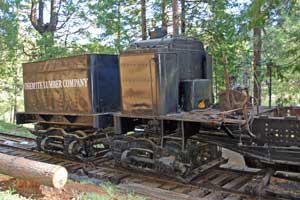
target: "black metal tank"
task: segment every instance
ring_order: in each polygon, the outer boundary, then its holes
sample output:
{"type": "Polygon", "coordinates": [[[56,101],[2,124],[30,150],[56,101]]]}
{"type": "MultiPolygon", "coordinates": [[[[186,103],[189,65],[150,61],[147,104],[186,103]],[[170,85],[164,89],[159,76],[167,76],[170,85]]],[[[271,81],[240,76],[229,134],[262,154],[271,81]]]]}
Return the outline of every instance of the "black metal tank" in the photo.
{"type": "MultiPolygon", "coordinates": [[[[211,84],[212,75],[211,60],[204,48],[202,43],[196,39],[183,37],[175,37],[171,38],[161,38],[135,42],[131,44],[129,48],[120,55],[120,71],[122,102],[122,113],[131,114],[156,115],[163,115],[180,111],[180,105],[181,99],[191,95],[180,94],[179,89],[181,82],[187,80],[192,81],[202,79],[206,79],[211,84]]],[[[207,93],[211,96],[206,98],[211,100],[212,91],[207,93]]],[[[212,90],[212,86],[205,88],[205,90],[212,90]]],[[[196,97],[199,100],[205,97],[196,97]]],[[[183,101],[190,101],[188,98],[183,101]]],[[[191,84],[193,87],[195,84],[191,84]]]]}

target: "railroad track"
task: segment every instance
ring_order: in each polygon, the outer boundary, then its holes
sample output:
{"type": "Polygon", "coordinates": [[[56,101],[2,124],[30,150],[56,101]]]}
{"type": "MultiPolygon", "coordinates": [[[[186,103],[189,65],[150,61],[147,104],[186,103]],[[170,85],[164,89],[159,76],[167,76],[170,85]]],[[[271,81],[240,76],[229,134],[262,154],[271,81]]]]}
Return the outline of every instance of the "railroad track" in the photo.
{"type": "Polygon", "coordinates": [[[121,190],[130,191],[156,199],[177,200],[211,200],[247,200],[260,198],[263,199],[272,199],[276,198],[285,199],[300,199],[300,183],[280,178],[270,177],[270,184],[264,187],[268,178],[267,172],[251,172],[228,169],[220,168],[214,168],[205,173],[201,174],[189,184],[182,183],[170,178],[159,176],[155,174],[142,172],[135,172],[115,166],[111,159],[107,158],[100,158],[90,163],[84,163],[68,160],[56,155],[51,155],[36,151],[35,143],[33,138],[12,135],[5,133],[0,133],[0,153],[22,157],[33,160],[60,165],[66,167],[70,174],[84,174],[91,178],[97,179],[103,181],[109,181],[118,185],[121,190]]]}
{"type": "Polygon", "coordinates": [[[22,136],[18,136],[6,133],[4,133],[0,132],[0,153],[1,153],[14,156],[23,157],[29,159],[48,163],[60,165],[66,167],[67,170],[72,173],[84,167],[84,164],[77,162],[64,159],[62,157],[56,156],[51,155],[36,151],[36,149],[35,138],[26,137],[22,136]]]}

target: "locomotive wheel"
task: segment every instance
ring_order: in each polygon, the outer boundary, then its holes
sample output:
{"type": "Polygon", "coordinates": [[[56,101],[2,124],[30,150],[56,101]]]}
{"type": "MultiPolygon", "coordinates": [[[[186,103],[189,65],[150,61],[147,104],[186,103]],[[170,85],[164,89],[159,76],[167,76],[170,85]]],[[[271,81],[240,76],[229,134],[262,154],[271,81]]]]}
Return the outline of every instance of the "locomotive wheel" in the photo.
{"type": "Polygon", "coordinates": [[[67,157],[75,158],[81,160],[83,160],[87,155],[87,153],[85,147],[85,139],[87,136],[88,135],[84,132],[80,130],[79,130],[72,133],[68,133],[66,137],[65,138],[65,152],[67,157]]]}
{"type": "Polygon", "coordinates": [[[87,136],[87,135],[84,131],[79,130],[75,131],[74,133],[71,133],[80,138],[88,137],[87,136]]]}
{"type": "Polygon", "coordinates": [[[150,140],[142,138],[141,138],[130,141],[128,142],[129,149],[126,150],[122,153],[121,158],[121,164],[123,167],[140,168],[148,168],[153,169],[154,167],[155,147],[156,145],[150,140]]]}
{"type": "Polygon", "coordinates": [[[43,138],[40,142],[40,147],[42,151],[47,152],[59,152],[63,153],[64,147],[63,143],[64,139],[62,136],[57,136],[53,135],[55,136],[47,136],[43,138]]]}
{"type": "Polygon", "coordinates": [[[121,158],[121,163],[122,167],[127,168],[129,167],[129,164],[127,160],[128,160],[128,156],[129,150],[126,150],[122,153],[121,158]]]}
{"type": "Polygon", "coordinates": [[[49,153],[56,153],[64,155],[67,159],[73,159],[85,161],[88,159],[96,158],[94,157],[101,154],[107,153],[108,149],[109,149],[109,145],[105,139],[108,135],[106,133],[100,132],[93,130],[77,130],[73,132],[67,132],[62,128],[58,128],[50,127],[52,128],[37,131],[37,146],[38,150],[43,151],[49,153]]]}
{"type": "Polygon", "coordinates": [[[76,140],[72,141],[72,142],[68,144],[67,151],[69,156],[77,158],[81,160],[83,160],[84,157],[86,157],[86,151],[84,149],[82,144],[76,140]]]}
{"type": "Polygon", "coordinates": [[[181,160],[182,158],[182,154],[181,156],[182,152],[181,143],[179,143],[175,141],[166,141],[164,148],[165,148],[168,154],[176,157],[176,160],[181,160]]]}

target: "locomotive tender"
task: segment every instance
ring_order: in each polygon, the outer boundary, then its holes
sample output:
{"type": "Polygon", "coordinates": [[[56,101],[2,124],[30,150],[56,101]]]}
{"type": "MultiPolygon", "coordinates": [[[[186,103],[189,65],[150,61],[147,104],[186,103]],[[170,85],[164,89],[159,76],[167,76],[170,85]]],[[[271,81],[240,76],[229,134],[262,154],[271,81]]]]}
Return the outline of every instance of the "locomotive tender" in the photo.
{"type": "Polygon", "coordinates": [[[120,86],[118,60],[118,56],[114,55],[98,54],[87,54],[85,55],[54,59],[43,61],[23,64],[24,97],[25,113],[17,113],[17,123],[36,123],[34,134],[37,135],[37,143],[39,149],[47,152],[61,153],[69,157],[76,157],[82,159],[106,153],[108,148],[108,144],[102,141],[107,139],[107,134],[113,134],[107,128],[113,126],[113,112],[120,110],[120,86]]]}
{"type": "Polygon", "coordinates": [[[244,107],[224,111],[213,103],[212,90],[212,60],[205,50],[202,43],[192,38],[175,37],[173,38],[159,38],[136,42],[130,45],[119,57],[115,55],[93,54],[49,60],[40,62],[23,64],[25,112],[17,114],[17,123],[36,123],[36,128],[34,132],[37,136],[37,142],[39,149],[43,151],[64,154],[66,157],[87,160],[103,155],[111,155],[117,165],[137,170],[156,172],[174,177],[184,181],[190,181],[201,172],[226,162],[221,153],[222,146],[240,153],[244,156],[247,166],[299,172],[300,163],[299,134],[300,125],[299,121],[300,109],[296,107],[259,108],[255,109],[244,107]]]}

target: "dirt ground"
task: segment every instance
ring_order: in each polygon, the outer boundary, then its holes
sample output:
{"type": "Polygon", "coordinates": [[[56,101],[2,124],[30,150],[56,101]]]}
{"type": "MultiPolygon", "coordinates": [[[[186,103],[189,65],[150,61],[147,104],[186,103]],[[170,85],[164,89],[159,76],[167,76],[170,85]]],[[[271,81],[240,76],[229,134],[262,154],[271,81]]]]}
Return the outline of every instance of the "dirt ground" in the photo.
{"type": "Polygon", "coordinates": [[[0,190],[3,191],[12,190],[16,193],[22,196],[30,199],[45,200],[61,200],[78,199],[82,193],[95,193],[101,195],[106,195],[106,193],[101,187],[89,184],[82,184],[69,181],[63,189],[55,189],[50,187],[42,186],[35,185],[29,182],[22,181],[17,179],[2,175],[0,175],[0,190]]]}

